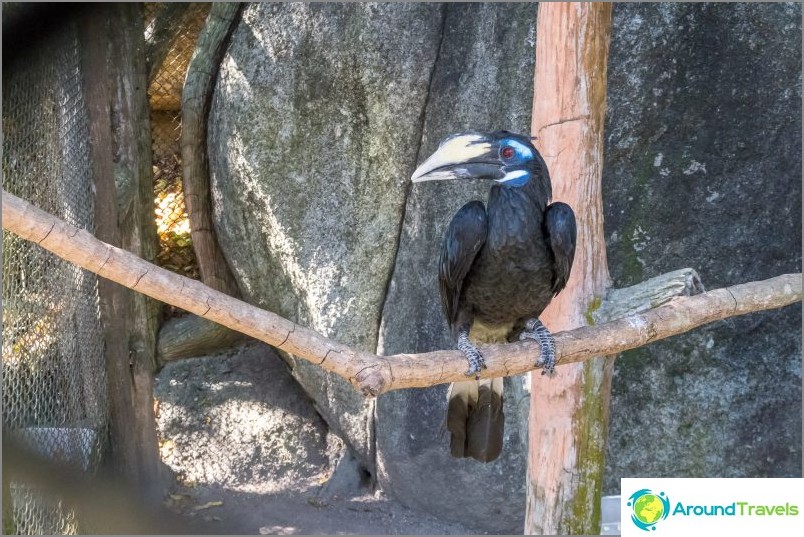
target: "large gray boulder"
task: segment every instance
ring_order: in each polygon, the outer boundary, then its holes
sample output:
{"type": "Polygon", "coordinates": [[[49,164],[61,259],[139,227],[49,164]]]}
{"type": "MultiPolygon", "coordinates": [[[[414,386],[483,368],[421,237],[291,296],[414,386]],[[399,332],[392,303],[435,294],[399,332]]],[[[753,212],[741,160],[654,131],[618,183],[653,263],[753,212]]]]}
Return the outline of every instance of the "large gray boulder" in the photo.
{"type": "MultiPolygon", "coordinates": [[[[394,259],[410,173],[415,167],[423,113],[432,69],[441,36],[441,7],[435,4],[342,4],[263,3],[248,5],[233,35],[216,84],[209,122],[209,149],[215,220],[219,239],[245,299],[345,343],[375,351],[381,310],[394,259]]],[[[294,374],[311,395],[328,423],[349,442],[364,465],[373,468],[373,401],[366,400],[342,380],[302,360],[294,361],[294,374]]]]}
{"type": "Polygon", "coordinates": [[[286,366],[270,346],[258,342],[249,342],[228,353],[168,363],[155,379],[154,396],[157,403],[157,426],[162,460],[184,485],[222,488],[263,493],[317,486],[330,467],[331,451],[337,452],[340,442],[336,440],[330,445],[327,426],[312,406],[312,402],[290,375],[286,366]]]}
{"type": "MultiPolygon", "coordinates": [[[[785,4],[617,4],[614,9],[603,186],[609,268],[616,287],[628,286],[685,265],[696,268],[709,289],[801,271],[801,4],[785,4]]],[[[604,492],[617,494],[621,477],[769,477],[801,475],[801,309],[800,305],[711,324],[682,336],[624,353],[616,362],[604,492]]]]}

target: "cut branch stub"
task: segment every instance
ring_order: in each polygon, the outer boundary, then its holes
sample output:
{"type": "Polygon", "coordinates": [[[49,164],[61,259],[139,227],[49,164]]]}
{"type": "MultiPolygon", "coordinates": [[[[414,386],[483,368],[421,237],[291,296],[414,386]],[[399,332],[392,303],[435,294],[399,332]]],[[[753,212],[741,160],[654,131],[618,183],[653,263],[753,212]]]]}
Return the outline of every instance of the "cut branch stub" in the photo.
{"type": "Polygon", "coordinates": [[[674,298],[680,296],[690,296],[702,293],[705,289],[697,272],[690,268],[686,268],[663,274],[632,286],[618,289],[614,288],[608,289],[605,297],[597,310],[591,312],[591,320],[588,319],[589,324],[597,324],[635,313],[643,312],[662,305],[674,298]]]}

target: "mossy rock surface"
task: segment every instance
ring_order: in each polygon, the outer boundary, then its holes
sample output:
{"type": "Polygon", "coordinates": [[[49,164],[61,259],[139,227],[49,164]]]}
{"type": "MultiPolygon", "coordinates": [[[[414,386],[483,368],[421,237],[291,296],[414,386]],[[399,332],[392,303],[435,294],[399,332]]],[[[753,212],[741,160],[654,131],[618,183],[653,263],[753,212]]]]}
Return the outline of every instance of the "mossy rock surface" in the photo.
{"type": "MultiPolygon", "coordinates": [[[[624,287],[681,267],[695,267],[707,290],[801,271],[801,8],[800,4],[619,4],[614,7],[603,184],[608,262],[615,286],[624,287]]],[[[621,355],[615,369],[604,493],[618,494],[620,477],[779,477],[801,475],[801,306],[730,319],[621,355]]]]}

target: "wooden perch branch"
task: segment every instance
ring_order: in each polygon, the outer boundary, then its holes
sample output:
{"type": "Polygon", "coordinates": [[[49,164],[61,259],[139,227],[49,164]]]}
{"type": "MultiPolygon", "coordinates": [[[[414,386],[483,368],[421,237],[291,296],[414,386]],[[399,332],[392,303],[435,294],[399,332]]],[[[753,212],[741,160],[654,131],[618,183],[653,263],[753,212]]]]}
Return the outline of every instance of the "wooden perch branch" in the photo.
{"type": "MultiPolygon", "coordinates": [[[[18,198],[2,191],[2,228],[37,244],[66,260],[112,281],[253,337],[320,366],[343,377],[365,395],[376,395],[401,388],[424,387],[465,379],[466,359],[457,351],[440,351],[418,354],[402,354],[384,357],[348,347],[270,312],[263,310],[210,288],[201,283],[157,267],[124,250],[99,241],[91,233],[76,228],[18,198]]],[[[758,311],[777,308],[801,301],[802,291],[801,274],[787,274],[763,281],[737,285],[693,296],[677,298],[660,307],[595,326],[589,326],[556,334],[558,364],[578,362],[597,356],[614,354],[678,334],[717,320],[758,311]]],[[[482,373],[485,378],[522,374],[533,369],[539,353],[538,343],[526,342],[482,347],[489,368],[482,373]]]]}

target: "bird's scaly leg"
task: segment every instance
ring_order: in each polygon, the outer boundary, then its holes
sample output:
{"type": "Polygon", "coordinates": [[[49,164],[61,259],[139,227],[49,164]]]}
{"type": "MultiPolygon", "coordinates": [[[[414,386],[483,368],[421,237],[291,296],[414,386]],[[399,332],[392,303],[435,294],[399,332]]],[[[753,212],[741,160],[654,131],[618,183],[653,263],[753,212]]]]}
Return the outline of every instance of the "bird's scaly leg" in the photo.
{"type": "Polygon", "coordinates": [[[555,342],[553,336],[538,318],[528,320],[525,325],[525,329],[520,333],[519,337],[520,341],[526,339],[532,339],[538,341],[541,349],[541,355],[535,365],[543,367],[542,372],[543,375],[553,376],[555,364],[555,342]]]}
{"type": "Polygon", "coordinates": [[[469,365],[469,369],[465,372],[466,376],[470,376],[474,375],[478,380],[480,371],[487,368],[483,357],[479,350],[469,339],[469,326],[460,328],[458,335],[457,347],[467,358],[469,365]]]}

